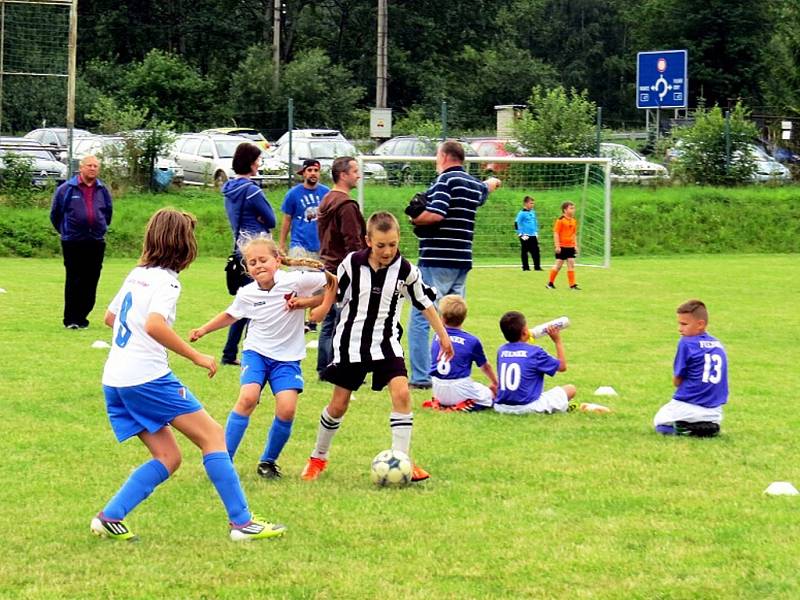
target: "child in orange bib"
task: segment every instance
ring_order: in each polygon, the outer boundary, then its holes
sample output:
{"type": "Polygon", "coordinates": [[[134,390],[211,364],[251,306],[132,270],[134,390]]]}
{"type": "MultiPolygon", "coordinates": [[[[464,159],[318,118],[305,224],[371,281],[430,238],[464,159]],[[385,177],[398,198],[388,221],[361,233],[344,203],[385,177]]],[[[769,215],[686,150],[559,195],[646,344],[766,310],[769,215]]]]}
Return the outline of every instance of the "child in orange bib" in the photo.
{"type": "Polygon", "coordinates": [[[561,205],[562,215],[554,223],[553,229],[555,252],[555,263],[549,274],[549,281],[546,287],[550,289],[555,289],[554,282],[565,260],[567,262],[569,289],[576,290],[580,289],[575,280],[575,258],[579,251],[577,240],[577,222],[574,217],[575,211],[575,204],[568,200],[561,205]]]}

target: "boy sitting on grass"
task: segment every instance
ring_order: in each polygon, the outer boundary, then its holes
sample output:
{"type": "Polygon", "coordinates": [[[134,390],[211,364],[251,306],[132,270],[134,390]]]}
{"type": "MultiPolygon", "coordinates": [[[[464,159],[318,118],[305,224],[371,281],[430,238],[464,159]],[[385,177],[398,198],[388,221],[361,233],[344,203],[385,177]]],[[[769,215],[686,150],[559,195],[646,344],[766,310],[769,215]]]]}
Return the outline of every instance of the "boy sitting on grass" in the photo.
{"type": "Polygon", "coordinates": [[[460,328],[467,316],[467,305],[462,297],[452,294],[443,297],[439,303],[439,312],[454,349],[453,359],[438,358],[442,355],[438,334],[434,336],[431,347],[431,369],[433,401],[422,405],[435,408],[450,407],[456,410],[473,411],[491,408],[497,391],[497,379],[491,364],[486,358],[480,339],[460,328]],[[491,383],[490,388],[471,379],[471,370],[473,362],[482,370],[491,383]]]}
{"type": "Polygon", "coordinates": [[[671,401],[660,408],[653,421],[656,431],[665,435],[689,435],[699,437],[711,437],[719,434],[722,417],[722,407],[728,400],[727,359],[725,350],[721,342],[707,332],[708,310],[701,300],[688,300],[676,309],[680,336],[673,369],[673,383],[677,389],[671,401]]]}
{"type": "Polygon", "coordinates": [[[499,348],[497,354],[499,389],[495,399],[494,410],[499,413],[516,414],[567,412],[576,393],[576,386],[569,384],[554,387],[543,393],[543,378],[545,374],[552,376],[557,372],[562,372],[568,369],[559,328],[551,326],[547,331],[556,348],[557,358],[550,355],[541,347],[527,343],[531,336],[525,317],[521,312],[509,311],[503,315],[500,321],[501,331],[508,342],[499,348]]]}

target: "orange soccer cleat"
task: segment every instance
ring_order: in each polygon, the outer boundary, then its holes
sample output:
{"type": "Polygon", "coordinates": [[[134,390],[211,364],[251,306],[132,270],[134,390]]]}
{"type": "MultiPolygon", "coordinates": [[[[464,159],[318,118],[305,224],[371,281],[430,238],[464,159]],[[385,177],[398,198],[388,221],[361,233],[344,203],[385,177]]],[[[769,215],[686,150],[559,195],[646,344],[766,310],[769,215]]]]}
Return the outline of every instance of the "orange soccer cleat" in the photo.
{"type": "Polygon", "coordinates": [[[327,465],[327,460],[315,457],[310,457],[301,474],[301,479],[308,481],[313,481],[317,480],[319,476],[325,469],[327,465]]]}
{"type": "Polygon", "coordinates": [[[430,474],[426,471],[417,465],[415,463],[412,468],[411,479],[412,482],[418,482],[423,481],[430,478],[430,474]]]}

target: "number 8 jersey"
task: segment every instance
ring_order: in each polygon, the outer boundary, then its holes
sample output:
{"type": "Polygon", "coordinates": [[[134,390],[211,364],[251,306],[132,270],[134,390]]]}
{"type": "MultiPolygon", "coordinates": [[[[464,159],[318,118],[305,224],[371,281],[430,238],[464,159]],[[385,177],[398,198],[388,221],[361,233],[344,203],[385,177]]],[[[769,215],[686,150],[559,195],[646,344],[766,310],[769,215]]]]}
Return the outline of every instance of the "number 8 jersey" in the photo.
{"type": "Polygon", "coordinates": [[[706,332],[695,336],[685,336],[680,338],[674,362],[673,375],[683,379],[672,398],[676,400],[708,408],[718,407],[726,403],[728,398],[727,355],[721,342],[706,332]]]}
{"type": "Polygon", "coordinates": [[[146,383],[170,373],[166,348],[145,332],[145,324],[149,314],[156,313],[164,317],[170,327],[175,322],[177,301],[180,295],[181,287],[174,271],[157,267],[136,267],[129,274],[108,308],[116,317],[113,328],[112,345],[104,370],[102,381],[103,385],[114,387],[127,387],[146,383]]]}

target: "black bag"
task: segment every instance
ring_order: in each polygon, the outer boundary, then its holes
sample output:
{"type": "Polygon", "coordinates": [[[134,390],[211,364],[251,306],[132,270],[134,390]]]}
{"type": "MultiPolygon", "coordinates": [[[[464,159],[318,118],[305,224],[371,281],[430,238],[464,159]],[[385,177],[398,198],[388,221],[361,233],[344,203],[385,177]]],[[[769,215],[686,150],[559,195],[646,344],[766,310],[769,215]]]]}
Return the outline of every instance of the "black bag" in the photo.
{"type": "Polygon", "coordinates": [[[235,296],[238,289],[249,282],[249,277],[246,272],[241,257],[234,253],[227,257],[225,266],[226,282],[229,294],[235,296]]]}
{"type": "Polygon", "coordinates": [[[414,195],[410,201],[404,212],[413,219],[420,215],[426,208],[427,204],[427,196],[421,192],[414,195]]]}
{"type": "MultiPolygon", "coordinates": [[[[428,199],[425,193],[419,192],[414,195],[403,212],[413,219],[420,215],[426,208],[428,199]]],[[[422,238],[433,237],[439,225],[415,225],[412,230],[417,238],[422,238]]]]}

